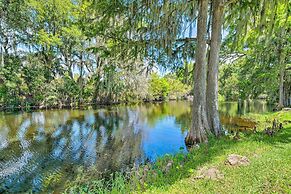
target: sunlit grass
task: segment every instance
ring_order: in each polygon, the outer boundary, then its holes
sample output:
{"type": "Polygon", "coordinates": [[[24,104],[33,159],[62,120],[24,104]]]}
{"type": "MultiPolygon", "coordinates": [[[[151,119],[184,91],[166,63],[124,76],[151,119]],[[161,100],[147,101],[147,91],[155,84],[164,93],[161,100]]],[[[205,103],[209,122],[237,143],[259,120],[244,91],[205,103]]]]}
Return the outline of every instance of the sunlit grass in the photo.
{"type": "Polygon", "coordinates": [[[152,179],[145,193],[286,193],[290,192],[291,181],[291,173],[290,169],[291,159],[291,141],[290,126],[282,132],[272,137],[265,135],[258,134],[247,137],[243,137],[241,141],[235,142],[230,139],[223,139],[213,142],[199,150],[196,150],[189,154],[189,159],[180,170],[174,169],[170,172],[156,179],[152,179]],[[193,178],[197,175],[197,169],[201,167],[217,167],[224,175],[223,180],[198,180],[193,178]],[[239,167],[232,167],[224,164],[228,154],[237,154],[247,156],[251,162],[249,166],[239,167]]]}
{"type": "Polygon", "coordinates": [[[244,116],[245,118],[253,120],[257,122],[258,124],[257,126],[259,130],[263,130],[268,127],[271,127],[274,120],[274,119],[278,122],[276,123],[281,123],[286,126],[290,125],[291,123],[291,111],[278,111],[280,112],[271,113],[271,112],[260,114],[258,114],[250,113],[244,116]]]}

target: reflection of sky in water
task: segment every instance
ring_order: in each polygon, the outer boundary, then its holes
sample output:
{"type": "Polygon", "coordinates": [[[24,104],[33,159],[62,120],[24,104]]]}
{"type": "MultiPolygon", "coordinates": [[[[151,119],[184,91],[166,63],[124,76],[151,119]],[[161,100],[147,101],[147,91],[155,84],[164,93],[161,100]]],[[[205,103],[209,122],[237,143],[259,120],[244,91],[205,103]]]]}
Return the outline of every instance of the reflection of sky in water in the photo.
{"type": "Polygon", "coordinates": [[[22,148],[24,149],[28,147],[29,147],[29,143],[25,138],[25,136],[29,126],[31,125],[31,123],[29,119],[26,119],[20,127],[18,131],[17,136],[18,139],[21,143],[22,148]]]}
{"type": "Polygon", "coordinates": [[[80,126],[78,122],[76,121],[74,121],[71,130],[71,134],[70,138],[71,138],[70,144],[70,148],[72,155],[72,156],[74,160],[78,160],[79,159],[81,154],[80,150],[82,145],[81,137],[82,139],[82,137],[80,133],[80,126]]]}
{"type": "Polygon", "coordinates": [[[106,145],[108,138],[106,131],[106,128],[104,126],[100,126],[99,131],[100,129],[102,139],[100,145],[102,147],[104,147],[106,145]]]}
{"type": "Polygon", "coordinates": [[[61,138],[59,141],[55,142],[54,146],[53,147],[52,155],[54,159],[60,159],[64,158],[63,154],[62,154],[65,148],[67,141],[67,139],[65,138],[61,138]]]}
{"type": "Polygon", "coordinates": [[[3,127],[0,131],[0,150],[5,148],[9,145],[8,140],[8,136],[9,130],[7,126],[3,126],[3,127]]]}
{"type": "Polygon", "coordinates": [[[96,131],[93,131],[88,138],[85,144],[84,145],[85,154],[84,155],[85,160],[84,163],[88,166],[92,165],[96,162],[97,156],[96,149],[97,133],[96,131]]]}
{"type": "Polygon", "coordinates": [[[90,124],[88,125],[93,125],[95,123],[95,119],[94,112],[90,112],[86,114],[85,119],[86,123],[90,124]]]}
{"type": "Polygon", "coordinates": [[[155,127],[150,129],[146,129],[144,132],[143,138],[142,147],[147,158],[151,161],[153,161],[157,159],[157,157],[160,157],[166,154],[173,154],[177,153],[181,151],[185,152],[186,150],[184,139],[186,135],[186,133],[183,134],[180,130],[180,127],[176,124],[175,123],[175,118],[173,117],[167,117],[159,121],[155,127]]]}
{"type": "Polygon", "coordinates": [[[6,162],[0,162],[0,180],[4,178],[8,177],[14,174],[18,174],[21,170],[21,169],[25,167],[25,166],[33,156],[33,154],[32,153],[28,151],[24,151],[20,157],[19,158],[15,158],[11,161],[4,163],[6,162]]]}

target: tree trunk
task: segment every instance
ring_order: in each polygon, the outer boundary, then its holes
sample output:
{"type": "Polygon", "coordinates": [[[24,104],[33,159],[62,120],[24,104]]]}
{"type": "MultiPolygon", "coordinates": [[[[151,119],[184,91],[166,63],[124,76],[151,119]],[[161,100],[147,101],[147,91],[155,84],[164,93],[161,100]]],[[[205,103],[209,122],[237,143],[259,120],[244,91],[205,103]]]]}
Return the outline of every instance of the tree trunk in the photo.
{"type": "Polygon", "coordinates": [[[188,69],[188,64],[186,60],[185,59],[184,65],[185,63],[184,70],[184,84],[187,84],[188,86],[188,72],[189,74],[188,69]]]}
{"type": "Polygon", "coordinates": [[[84,72],[84,59],[85,61],[84,57],[83,50],[80,54],[80,74],[78,79],[78,83],[80,88],[80,94],[78,102],[79,106],[83,105],[83,101],[84,87],[84,80],[83,76],[84,72]]]}
{"type": "Polygon", "coordinates": [[[222,135],[222,129],[219,117],[218,106],[218,72],[219,58],[219,54],[221,42],[221,33],[223,17],[223,5],[221,0],[213,0],[213,5],[212,18],[211,41],[209,57],[208,65],[207,88],[207,110],[209,126],[212,132],[217,136],[222,135]]]}
{"type": "Polygon", "coordinates": [[[279,102],[278,107],[279,109],[283,108],[285,103],[284,102],[284,76],[285,66],[282,65],[281,69],[280,67],[280,75],[279,90],[279,102]]]}
{"type": "Polygon", "coordinates": [[[203,117],[204,116],[203,111],[205,111],[205,101],[206,75],[206,40],[207,22],[208,4],[208,0],[199,0],[198,26],[197,27],[197,36],[196,59],[196,64],[194,68],[194,92],[193,107],[193,111],[192,115],[193,117],[192,126],[186,138],[186,145],[190,146],[199,143],[207,141],[206,130],[206,124],[203,117]]]}
{"type": "Polygon", "coordinates": [[[1,46],[1,66],[0,67],[4,67],[4,49],[2,45],[1,46]]]}
{"type": "MultiPolygon", "coordinates": [[[[284,43],[285,41],[281,38],[280,41],[278,52],[279,60],[280,70],[279,74],[280,78],[279,85],[279,100],[278,109],[282,109],[284,106],[285,105],[284,100],[284,77],[286,66],[285,60],[286,56],[286,52],[284,52],[284,43]]],[[[284,37],[286,33],[289,33],[283,28],[281,28],[281,36],[282,37],[284,37]]],[[[286,25],[288,20],[289,14],[286,14],[285,25],[286,25]]]]}
{"type": "Polygon", "coordinates": [[[289,80],[288,77],[285,75],[284,88],[284,104],[285,102],[284,106],[287,107],[291,106],[291,85],[290,74],[289,76],[289,80]]]}

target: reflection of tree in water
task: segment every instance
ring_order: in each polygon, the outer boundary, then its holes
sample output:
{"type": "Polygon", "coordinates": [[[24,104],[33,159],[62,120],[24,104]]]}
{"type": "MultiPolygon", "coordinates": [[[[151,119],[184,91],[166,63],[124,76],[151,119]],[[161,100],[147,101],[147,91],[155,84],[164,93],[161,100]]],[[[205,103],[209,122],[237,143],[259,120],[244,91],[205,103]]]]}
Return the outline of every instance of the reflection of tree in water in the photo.
{"type": "Polygon", "coordinates": [[[192,120],[191,114],[192,115],[190,110],[188,111],[187,111],[184,113],[176,117],[176,120],[175,120],[178,125],[180,125],[182,133],[184,133],[188,131],[190,129],[192,120]]]}
{"type": "Polygon", "coordinates": [[[181,130],[182,134],[183,133],[188,130],[191,125],[192,118],[191,117],[191,102],[189,101],[169,101],[171,102],[164,103],[160,103],[148,104],[140,106],[140,111],[145,118],[147,118],[147,122],[146,122],[149,126],[153,126],[158,122],[164,118],[167,117],[171,116],[175,117],[175,122],[180,126],[181,130]]]}
{"type": "MultiPolygon", "coordinates": [[[[126,109],[115,111],[101,111],[96,113],[92,112],[74,119],[70,120],[70,117],[65,123],[61,124],[55,129],[53,133],[45,133],[45,127],[46,117],[41,113],[29,116],[22,120],[20,126],[16,131],[15,135],[5,148],[4,145],[0,150],[0,187],[0,191],[15,192],[26,191],[32,187],[36,192],[44,187],[54,188],[61,184],[71,176],[73,179],[75,169],[79,166],[89,166],[94,165],[101,172],[118,170],[133,163],[138,159],[142,158],[142,154],[140,149],[141,139],[140,129],[134,126],[139,126],[140,118],[137,112],[126,109]],[[33,131],[34,137],[27,135],[29,131],[33,131]]],[[[2,139],[8,139],[7,136],[2,139]]],[[[62,112],[59,117],[63,116],[62,112]]]]}
{"type": "MultiPolygon", "coordinates": [[[[230,130],[245,129],[245,128],[249,129],[254,127],[255,123],[251,121],[241,118],[240,115],[245,113],[246,110],[242,107],[240,111],[237,110],[239,110],[238,106],[240,106],[238,102],[238,104],[234,103],[225,103],[220,106],[221,107],[220,112],[220,116],[221,122],[225,128],[225,129],[230,130]]],[[[188,130],[191,126],[192,119],[191,114],[192,109],[185,109],[184,113],[181,114],[176,116],[176,123],[179,124],[183,133],[188,130]]],[[[254,102],[253,104],[249,104],[248,106],[250,106],[249,109],[258,107],[261,108],[260,111],[267,111],[266,109],[262,109],[264,108],[261,102],[259,103],[254,102]]],[[[248,105],[243,105],[246,106],[248,105]]]]}
{"type": "Polygon", "coordinates": [[[184,114],[185,114],[190,111],[190,106],[191,108],[190,102],[184,101],[169,101],[171,102],[163,103],[159,103],[149,104],[141,106],[141,111],[143,115],[147,118],[147,123],[149,126],[153,126],[159,121],[166,117],[170,116],[179,117],[184,114]]]}
{"type": "Polygon", "coordinates": [[[231,102],[224,102],[219,105],[219,111],[220,115],[224,115],[231,116],[239,115],[241,114],[237,111],[242,110],[239,108],[240,104],[239,103],[231,102]]]}
{"type": "Polygon", "coordinates": [[[119,118],[110,120],[114,122],[108,122],[104,124],[109,124],[114,123],[119,125],[112,127],[113,126],[100,125],[101,130],[98,131],[102,134],[98,136],[102,138],[101,142],[108,142],[105,144],[99,144],[98,151],[100,155],[99,161],[97,163],[97,169],[106,169],[112,172],[126,167],[130,164],[132,164],[142,157],[142,153],[140,148],[141,142],[141,131],[139,127],[140,125],[140,117],[138,111],[132,111],[128,109],[121,109],[114,113],[116,116],[109,115],[108,118],[119,118]],[[108,131],[103,129],[109,129],[107,128],[113,129],[108,131]]]}
{"type": "Polygon", "coordinates": [[[244,115],[248,113],[262,113],[270,111],[272,111],[273,106],[267,105],[267,103],[263,100],[240,100],[237,102],[224,102],[220,104],[219,108],[220,114],[222,114],[225,116],[239,116],[244,115]]]}
{"type": "Polygon", "coordinates": [[[147,119],[146,122],[149,126],[153,126],[158,122],[166,117],[173,116],[175,119],[176,124],[178,124],[181,128],[181,132],[183,133],[188,130],[191,125],[191,102],[187,101],[169,101],[171,102],[163,103],[159,103],[149,104],[143,105],[139,107],[139,112],[147,119]]]}

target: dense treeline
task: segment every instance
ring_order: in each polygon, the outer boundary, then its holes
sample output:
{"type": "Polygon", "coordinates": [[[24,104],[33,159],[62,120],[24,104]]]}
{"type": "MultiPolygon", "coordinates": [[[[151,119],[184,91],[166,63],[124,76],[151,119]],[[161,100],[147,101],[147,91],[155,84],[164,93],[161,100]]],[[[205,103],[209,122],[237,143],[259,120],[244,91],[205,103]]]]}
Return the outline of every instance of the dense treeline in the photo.
{"type": "Polygon", "coordinates": [[[169,98],[181,98],[189,93],[189,86],[176,79],[176,75],[172,73],[164,78],[152,72],[158,72],[156,66],[151,62],[144,63],[144,59],[133,56],[131,49],[122,47],[123,51],[117,49],[117,38],[123,36],[123,31],[111,21],[113,16],[105,15],[114,13],[104,13],[105,6],[112,7],[106,1],[95,4],[88,1],[68,1],[59,0],[41,1],[35,0],[23,1],[19,0],[15,1],[3,0],[1,4],[1,40],[0,99],[1,106],[5,108],[13,108],[34,106],[39,107],[51,107],[78,106],[90,103],[110,103],[143,100],[157,100],[169,98]],[[127,51],[126,56],[117,56],[125,50],[127,51]]]}

